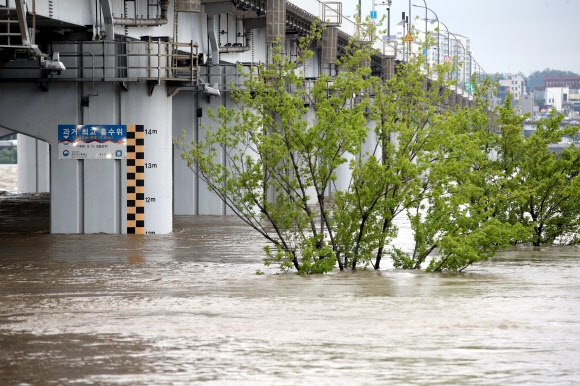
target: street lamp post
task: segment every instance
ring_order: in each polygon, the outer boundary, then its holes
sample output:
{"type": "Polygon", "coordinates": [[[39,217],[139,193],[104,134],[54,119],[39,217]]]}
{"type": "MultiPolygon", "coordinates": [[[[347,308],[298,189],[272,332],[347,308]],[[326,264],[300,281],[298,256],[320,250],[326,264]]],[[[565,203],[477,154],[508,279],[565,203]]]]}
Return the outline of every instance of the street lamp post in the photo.
{"type": "MultiPolygon", "coordinates": [[[[388,18],[387,16],[388,21],[387,32],[388,36],[388,40],[390,40],[390,8],[392,4],[392,0],[382,0],[381,3],[383,4],[377,4],[380,5],[385,5],[387,6],[388,18]]],[[[375,11],[376,5],[376,0],[372,0],[372,11],[375,11]]],[[[360,1],[362,0],[359,0],[359,7],[360,5],[360,1]]]]}
{"type": "Polygon", "coordinates": [[[480,81],[481,77],[481,73],[483,70],[484,75],[487,76],[487,74],[483,69],[479,63],[472,58],[476,65],[475,67],[476,67],[477,76],[477,80],[480,81]]]}
{"type": "Polygon", "coordinates": [[[444,25],[445,29],[446,27],[447,37],[447,46],[448,50],[447,53],[449,57],[451,56],[450,53],[451,53],[450,48],[450,33],[448,28],[445,23],[438,21],[439,22],[444,25]]]}
{"type": "MultiPolygon", "coordinates": [[[[376,0],[372,0],[372,11],[373,15],[375,13],[376,5],[386,5],[387,7],[388,16],[387,19],[388,19],[387,34],[388,34],[387,41],[391,41],[390,26],[390,8],[392,4],[392,0],[380,0],[381,4],[376,4],[376,0]]],[[[374,25],[374,21],[373,19],[373,23],[374,25]]],[[[395,54],[396,56],[396,51],[395,54]]]]}
{"type": "Polygon", "coordinates": [[[468,72],[467,61],[466,63],[467,58],[465,57],[464,79],[464,82],[468,82],[469,85],[468,94],[471,94],[473,91],[473,86],[471,82],[472,67],[473,63],[473,58],[471,54],[471,52],[467,51],[465,47],[464,48],[465,55],[469,55],[469,70],[468,72]]]}
{"type": "MultiPolygon", "coordinates": [[[[457,37],[455,34],[451,33],[454,37],[456,42],[456,51],[459,58],[459,56],[457,44],[458,43],[461,45],[464,51],[463,60],[463,65],[464,67],[462,72],[463,72],[463,79],[464,88],[463,88],[465,91],[465,78],[466,62],[466,58],[467,52],[465,47],[457,37]]],[[[456,64],[456,68],[457,72],[459,70],[458,65],[459,64],[456,64]]],[[[457,79],[459,82],[459,77],[457,73],[457,79]]]]}
{"type": "MultiPolygon", "coordinates": [[[[413,23],[411,8],[411,0],[409,0],[408,3],[409,13],[408,17],[409,23],[409,32],[411,32],[413,23]]],[[[409,41],[409,47],[410,49],[411,44],[409,41]]]]}
{"type": "Polygon", "coordinates": [[[387,7],[388,16],[387,17],[388,21],[387,30],[388,36],[388,40],[392,39],[391,38],[390,29],[390,8],[392,4],[392,0],[388,0],[387,7]]]}
{"type": "Polygon", "coordinates": [[[428,27],[427,16],[427,10],[428,12],[426,0],[423,0],[423,1],[425,5],[425,43],[427,40],[428,27]]]}
{"type": "MultiPolygon", "coordinates": [[[[426,6],[427,5],[423,6],[413,4],[414,7],[423,8],[432,12],[434,15],[436,19],[438,24],[437,33],[437,64],[441,63],[440,62],[440,28],[439,23],[440,23],[439,19],[437,15],[433,10],[426,6]]],[[[426,18],[426,26],[427,24],[427,16],[426,18]]]]}
{"type": "MultiPolygon", "coordinates": [[[[458,39],[457,38],[455,34],[451,33],[445,23],[441,22],[441,24],[443,24],[446,29],[447,33],[447,38],[448,48],[447,55],[450,59],[451,58],[450,43],[450,38],[452,34],[454,36],[456,51],[458,51],[457,46],[458,39]]],[[[458,79],[458,73],[457,76],[457,81],[458,79]]]]}
{"type": "MultiPolygon", "coordinates": [[[[402,12],[403,33],[403,35],[404,39],[406,36],[406,29],[407,25],[405,13],[406,12],[402,12]]],[[[403,39],[403,63],[405,60],[405,53],[406,43],[403,39]]]]}

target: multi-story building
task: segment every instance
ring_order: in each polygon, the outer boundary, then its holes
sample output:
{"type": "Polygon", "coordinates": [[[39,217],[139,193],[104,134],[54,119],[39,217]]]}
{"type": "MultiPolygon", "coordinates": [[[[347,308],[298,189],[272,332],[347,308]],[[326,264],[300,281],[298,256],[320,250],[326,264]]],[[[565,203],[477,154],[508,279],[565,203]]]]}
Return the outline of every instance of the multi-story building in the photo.
{"type": "Polygon", "coordinates": [[[570,95],[578,92],[576,91],[571,92],[570,87],[546,87],[545,90],[544,101],[545,99],[544,109],[546,110],[555,109],[559,112],[565,114],[566,116],[570,116],[570,113],[573,112],[573,105],[570,100],[570,95]]]}
{"type": "Polygon", "coordinates": [[[531,92],[533,95],[535,100],[540,100],[544,98],[545,90],[545,86],[535,86],[531,91],[531,92]]]}
{"type": "Polygon", "coordinates": [[[526,85],[525,79],[523,75],[517,74],[505,74],[503,78],[499,80],[500,86],[506,87],[507,91],[513,94],[515,101],[519,100],[522,95],[527,94],[526,85]]]}
{"type": "Polygon", "coordinates": [[[519,110],[521,114],[525,114],[527,113],[531,114],[532,118],[536,116],[538,116],[537,115],[539,111],[538,107],[534,105],[534,99],[533,95],[529,94],[525,94],[520,96],[520,98],[518,102],[519,110]]]}
{"type": "Polygon", "coordinates": [[[546,76],[544,80],[544,87],[568,87],[572,89],[580,89],[580,76],[546,76]]]}
{"type": "Polygon", "coordinates": [[[405,61],[409,56],[422,55],[426,55],[428,65],[438,64],[446,62],[456,63],[456,67],[452,70],[460,86],[469,81],[472,74],[478,74],[482,71],[473,59],[473,54],[471,50],[469,38],[460,34],[448,30],[444,23],[437,20],[421,18],[416,18],[411,28],[411,32],[412,42],[405,42],[405,38],[409,35],[409,27],[407,23],[403,21],[399,21],[395,27],[395,33],[390,33],[401,44],[398,51],[398,58],[405,61]],[[431,40],[429,47],[423,47],[427,35],[431,40]]]}

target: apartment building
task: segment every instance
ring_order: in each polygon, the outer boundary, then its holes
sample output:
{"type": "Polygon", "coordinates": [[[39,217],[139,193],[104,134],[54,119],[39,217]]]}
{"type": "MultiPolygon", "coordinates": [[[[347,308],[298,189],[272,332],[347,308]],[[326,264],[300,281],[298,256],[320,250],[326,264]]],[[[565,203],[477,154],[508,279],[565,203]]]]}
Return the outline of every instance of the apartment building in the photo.
{"type": "Polygon", "coordinates": [[[521,96],[527,94],[526,85],[525,79],[523,75],[517,74],[505,74],[502,79],[499,79],[499,85],[505,87],[507,91],[513,94],[515,101],[519,100],[521,96]]]}

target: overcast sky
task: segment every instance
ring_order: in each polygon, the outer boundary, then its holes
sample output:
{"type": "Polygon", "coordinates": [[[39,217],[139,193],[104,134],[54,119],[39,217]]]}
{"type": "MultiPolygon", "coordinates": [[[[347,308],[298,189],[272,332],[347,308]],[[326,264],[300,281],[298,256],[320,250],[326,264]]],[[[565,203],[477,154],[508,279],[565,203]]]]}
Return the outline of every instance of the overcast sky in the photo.
{"type": "MultiPolygon", "coordinates": [[[[521,72],[528,77],[532,72],[543,70],[547,68],[572,71],[580,75],[580,0],[425,0],[427,4],[448,27],[451,32],[469,37],[474,58],[488,74],[521,72]]],[[[391,15],[391,28],[401,20],[402,12],[409,13],[409,0],[392,0],[391,15]]],[[[343,15],[355,14],[358,0],[343,0],[343,15]]],[[[373,0],[361,0],[363,17],[370,14],[373,0]]],[[[424,9],[411,7],[412,18],[419,16],[424,19],[424,9]]],[[[386,13],[386,7],[379,5],[382,0],[375,0],[379,18],[386,13]]],[[[411,4],[424,5],[424,0],[410,0],[411,4]]],[[[434,18],[433,13],[429,12],[429,18],[434,18]]]]}

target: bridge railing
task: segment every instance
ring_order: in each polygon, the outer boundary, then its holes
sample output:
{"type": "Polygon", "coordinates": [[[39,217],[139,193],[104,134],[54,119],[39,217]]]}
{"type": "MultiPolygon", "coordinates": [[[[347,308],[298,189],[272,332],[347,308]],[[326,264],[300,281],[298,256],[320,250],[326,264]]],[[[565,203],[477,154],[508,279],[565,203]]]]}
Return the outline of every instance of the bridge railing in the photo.
{"type": "Polygon", "coordinates": [[[48,78],[55,81],[131,81],[148,80],[160,82],[170,80],[180,80],[185,82],[196,83],[198,78],[199,69],[198,54],[198,45],[192,41],[188,43],[171,42],[159,39],[140,41],[77,41],[53,43],[52,52],[59,52],[60,59],[67,70],[62,71],[54,71],[43,69],[30,61],[15,61],[0,70],[0,78],[18,78],[23,79],[48,78]]]}
{"type": "MultiPolygon", "coordinates": [[[[365,35],[361,25],[349,18],[342,15],[336,16],[337,12],[342,12],[341,7],[336,8],[336,2],[332,1],[306,0],[288,0],[288,2],[319,18],[321,21],[326,22],[331,25],[336,25],[339,30],[352,37],[357,37],[365,35]]],[[[397,53],[397,42],[393,40],[384,40],[376,36],[371,43],[374,48],[384,55],[391,57],[396,57],[397,53]]]]}

